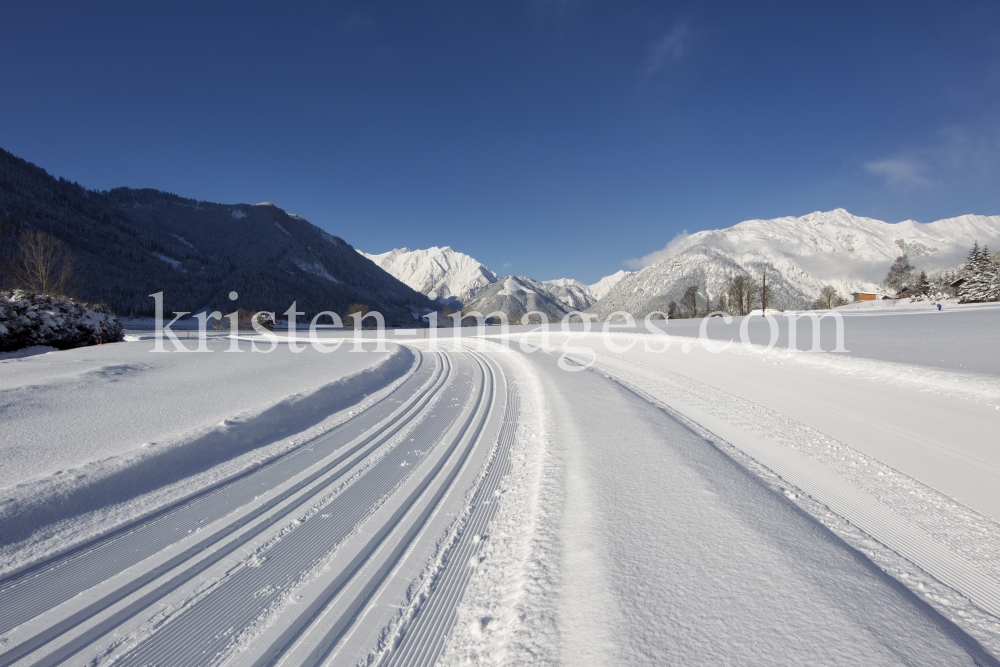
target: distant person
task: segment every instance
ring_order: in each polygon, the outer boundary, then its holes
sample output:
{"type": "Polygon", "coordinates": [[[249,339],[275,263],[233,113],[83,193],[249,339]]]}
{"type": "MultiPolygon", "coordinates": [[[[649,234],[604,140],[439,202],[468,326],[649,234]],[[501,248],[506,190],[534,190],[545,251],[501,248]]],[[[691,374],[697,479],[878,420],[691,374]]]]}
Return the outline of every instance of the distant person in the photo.
{"type": "Polygon", "coordinates": [[[942,304],[938,303],[937,306],[937,308],[940,312],[942,309],[942,304]]]}

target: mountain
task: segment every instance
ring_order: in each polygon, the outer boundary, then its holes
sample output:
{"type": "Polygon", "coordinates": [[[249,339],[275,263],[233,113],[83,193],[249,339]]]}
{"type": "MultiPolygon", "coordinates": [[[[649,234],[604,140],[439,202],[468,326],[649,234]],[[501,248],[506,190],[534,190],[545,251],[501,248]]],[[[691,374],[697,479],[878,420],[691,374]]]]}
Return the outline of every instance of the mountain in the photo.
{"type": "Polygon", "coordinates": [[[523,315],[533,311],[543,312],[550,320],[559,320],[572,309],[555,297],[547,290],[538,288],[541,283],[529,279],[512,276],[506,276],[501,280],[480,290],[475,297],[465,304],[466,309],[481,312],[484,316],[497,311],[510,315],[517,313],[523,315]]]}
{"type": "Polygon", "coordinates": [[[384,270],[413,289],[425,295],[435,291],[437,300],[447,303],[456,303],[459,307],[486,286],[497,282],[497,276],[485,266],[468,255],[456,251],[449,247],[434,247],[423,250],[397,249],[377,255],[360,252],[384,270]]]}
{"type": "Polygon", "coordinates": [[[593,295],[590,286],[573,279],[561,279],[545,281],[535,281],[528,278],[520,278],[520,280],[532,286],[537,291],[545,291],[552,297],[559,301],[571,311],[583,311],[593,305],[597,300],[593,295]]]}
{"type": "Polygon", "coordinates": [[[231,310],[236,307],[282,313],[294,302],[307,318],[327,309],[342,315],[351,303],[362,303],[382,313],[388,323],[413,325],[414,319],[436,306],[429,300],[358,254],[349,243],[270,203],[228,205],[196,201],[158,190],[119,188],[99,193],[51,176],[41,169],[0,149],[0,214],[16,232],[31,229],[41,230],[63,241],[74,252],[83,298],[106,303],[116,314],[144,316],[153,315],[153,293],[163,291],[166,311],[231,310]],[[231,290],[240,294],[236,302],[229,299],[231,290]]]}
{"type": "Polygon", "coordinates": [[[678,238],[661,251],[650,256],[655,262],[639,271],[623,277],[589,310],[602,318],[621,309],[640,317],[653,310],[666,311],[671,300],[679,302],[687,286],[700,285],[700,306],[708,296],[714,302],[723,291],[728,278],[745,272],[759,276],[765,272],[775,297],[768,303],[779,309],[807,309],[826,283],[835,286],[844,296],[856,291],[876,291],[894,258],[906,251],[917,270],[938,271],[960,265],[976,239],[993,247],[1000,245],[1000,216],[965,216],[929,223],[910,221],[891,223],[855,216],[842,209],[796,217],[746,221],[727,229],[704,231],[678,238]]]}
{"type": "Polygon", "coordinates": [[[620,270],[617,272],[603,278],[595,284],[589,286],[589,290],[591,295],[595,300],[599,300],[605,296],[618,282],[626,276],[631,274],[631,272],[620,270]]]}
{"type": "MultiPolygon", "coordinates": [[[[497,275],[484,265],[468,255],[456,251],[449,247],[434,247],[424,250],[396,249],[386,253],[378,254],[360,253],[415,290],[425,294],[434,292],[438,300],[455,308],[461,308],[477,301],[486,288],[499,283],[497,275]]],[[[628,272],[620,271],[591,286],[573,279],[561,279],[542,281],[520,276],[515,279],[536,294],[542,294],[561,303],[565,311],[584,310],[590,307],[628,272]]],[[[504,290],[502,285],[488,293],[492,295],[504,290]]]]}

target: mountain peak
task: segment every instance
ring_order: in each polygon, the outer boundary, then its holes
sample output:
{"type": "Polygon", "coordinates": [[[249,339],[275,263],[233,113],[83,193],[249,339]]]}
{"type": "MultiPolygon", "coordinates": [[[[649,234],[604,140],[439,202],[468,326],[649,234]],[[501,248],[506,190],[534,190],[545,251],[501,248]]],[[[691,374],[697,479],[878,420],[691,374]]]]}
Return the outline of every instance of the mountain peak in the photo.
{"type": "Polygon", "coordinates": [[[470,256],[456,251],[449,246],[441,247],[435,246],[424,250],[403,248],[376,255],[361,253],[389,273],[412,288],[425,294],[436,292],[439,302],[466,301],[485,286],[497,282],[497,276],[485,266],[470,256]]]}

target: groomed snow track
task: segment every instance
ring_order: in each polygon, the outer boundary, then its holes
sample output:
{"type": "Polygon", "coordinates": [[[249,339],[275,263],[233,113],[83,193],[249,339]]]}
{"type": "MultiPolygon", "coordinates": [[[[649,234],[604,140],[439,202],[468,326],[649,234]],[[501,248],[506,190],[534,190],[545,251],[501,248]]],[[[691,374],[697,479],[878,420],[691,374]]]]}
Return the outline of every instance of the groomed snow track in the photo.
{"type": "Polygon", "coordinates": [[[472,351],[424,350],[412,375],[386,397],[323,436],[266,465],[0,583],[0,666],[73,664],[158,665],[312,665],[336,659],[347,635],[369,636],[357,629],[384,617],[369,613],[377,598],[401,588],[407,593],[433,564],[433,551],[455,533],[431,592],[406,628],[399,650],[390,652],[394,664],[431,664],[437,658],[472,568],[468,565],[495,510],[497,485],[510,466],[507,454],[516,422],[516,393],[493,362],[472,351]]]}

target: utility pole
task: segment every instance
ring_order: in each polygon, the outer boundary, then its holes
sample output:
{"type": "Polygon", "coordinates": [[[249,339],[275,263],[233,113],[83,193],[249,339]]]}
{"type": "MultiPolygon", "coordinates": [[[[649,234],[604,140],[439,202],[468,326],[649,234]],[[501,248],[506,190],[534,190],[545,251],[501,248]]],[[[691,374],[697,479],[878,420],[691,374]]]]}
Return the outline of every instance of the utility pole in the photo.
{"type": "Polygon", "coordinates": [[[764,272],[762,282],[762,317],[766,317],[766,272],[764,272]]]}

